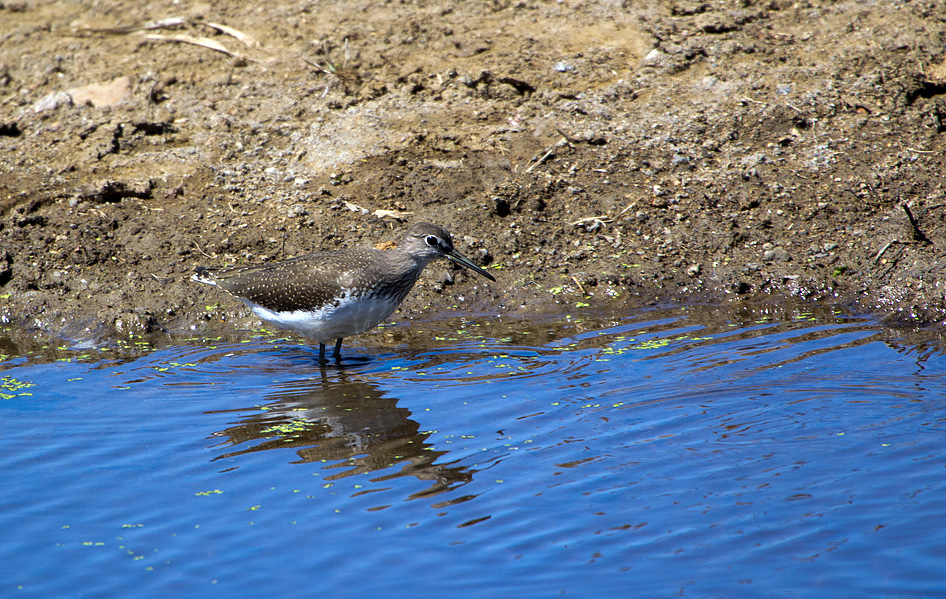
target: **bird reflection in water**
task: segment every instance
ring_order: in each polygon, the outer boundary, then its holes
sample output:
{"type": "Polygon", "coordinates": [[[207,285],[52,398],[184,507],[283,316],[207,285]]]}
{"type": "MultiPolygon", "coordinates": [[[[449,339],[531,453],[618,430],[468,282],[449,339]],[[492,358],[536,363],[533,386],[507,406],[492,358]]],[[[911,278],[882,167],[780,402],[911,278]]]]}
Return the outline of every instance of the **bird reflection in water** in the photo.
{"type": "MultiPolygon", "coordinates": [[[[426,442],[431,433],[421,432],[419,423],[412,419],[410,410],[397,406],[397,399],[388,397],[373,383],[349,379],[344,371],[329,374],[323,371],[320,379],[306,379],[283,385],[268,397],[262,408],[234,425],[213,434],[226,439],[234,449],[217,456],[214,460],[226,459],[270,449],[294,449],[300,459],[292,463],[326,463],[325,468],[342,470],[324,478],[329,481],[393,468],[401,464],[400,470],[387,473],[371,481],[380,482],[406,476],[434,482],[429,489],[410,495],[411,499],[433,496],[453,489],[472,480],[474,472],[467,467],[435,462],[447,453],[426,442]]],[[[223,412],[245,412],[245,408],[223,412]]]]}

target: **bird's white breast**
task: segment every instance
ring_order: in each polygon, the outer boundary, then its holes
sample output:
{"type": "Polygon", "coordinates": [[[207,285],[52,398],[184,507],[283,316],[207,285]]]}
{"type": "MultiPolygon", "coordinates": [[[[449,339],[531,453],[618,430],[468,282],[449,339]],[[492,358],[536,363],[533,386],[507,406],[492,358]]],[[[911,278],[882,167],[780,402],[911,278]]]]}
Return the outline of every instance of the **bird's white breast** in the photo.
{"type": "Polygon", "coordinates": [[[275,312],[247,300],[243,300],[253,311],[260,318],[282,328],[293,330],[324,344],[333,343],[338,339],[361,333],[376,326],[393,312],[397,306],[397,302],[387,301],[378,298],[354,297],[350,294],[346,294],[338,299],[338,305],[330,305],[314,310],[297,310],[289,312],[275,312]]]}

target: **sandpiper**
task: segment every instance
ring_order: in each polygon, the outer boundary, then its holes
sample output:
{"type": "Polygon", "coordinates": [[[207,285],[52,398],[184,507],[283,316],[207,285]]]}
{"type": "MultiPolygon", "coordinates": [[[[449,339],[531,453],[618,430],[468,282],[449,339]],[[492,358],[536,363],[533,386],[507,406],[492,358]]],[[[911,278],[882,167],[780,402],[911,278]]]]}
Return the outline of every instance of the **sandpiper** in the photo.
{"type": "Polygon", "coordinates": [[[279,327],[296,331],[319,342],[319,363],[325,365],[326,344],[335,341],[333,357],[338,362],[343,338],[364,332],[376,326],[395,310],[411,289],[428,263],[439,258],[446,258],[495,281],[493,276],[473,263],[455,249],[449,232],[441,226],[420,222],[413,225],[395,249],[387,251],[371,249],[349,249],[311,253],[291,260],[260,265],[220,269],[197,268],[191,279],[221,288],[248,305],[258,317],[279,327]]]}

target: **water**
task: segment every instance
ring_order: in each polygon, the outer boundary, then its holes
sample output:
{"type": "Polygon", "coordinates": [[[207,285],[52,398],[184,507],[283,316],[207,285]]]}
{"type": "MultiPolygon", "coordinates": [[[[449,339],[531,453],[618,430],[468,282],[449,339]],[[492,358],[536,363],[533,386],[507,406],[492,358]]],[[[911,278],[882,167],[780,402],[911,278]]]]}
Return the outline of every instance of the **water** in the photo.
{"type": "Polygon", "coordinates": [[[786,311],[773,316],[703,309],[669,308],[599,321],[572,317],[556,322],[448,321],[392,328],[419,336],[384,347],[385,332],[346,343],[346,365],[319,371],[313,350],[295,340],[247,334],[241,343],[179,338],[175,343],[134,353],[86,349],[23,350],[0,344],[0,448],[4,461],[0,508],[0,596],[7,597],[335,597],[899,597],[946,597],[944,512],[946,400],[946,361],[938,345],[907,340],[872,320],[786,311]]]}

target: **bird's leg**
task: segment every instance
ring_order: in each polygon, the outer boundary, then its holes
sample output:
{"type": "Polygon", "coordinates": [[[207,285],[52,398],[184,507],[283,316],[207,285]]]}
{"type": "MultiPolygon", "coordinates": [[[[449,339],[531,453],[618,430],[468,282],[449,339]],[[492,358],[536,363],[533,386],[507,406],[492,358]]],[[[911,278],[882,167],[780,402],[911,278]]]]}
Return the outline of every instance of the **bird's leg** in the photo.
{"type": "Polygon", "coordinates": [[[327,362],[325,357],[325,353],[326,349],[325,344],[321,343],[319,345],[319,364],[324,366],[327,362]]]}
{"type": "Polygon", "coordinates": [[[334,358],[336,362],[340,362],[341,358],[340,349],[342,344],[343,338],[339,337],[336,342],[333,354],[333,358],[334,358]]]}

